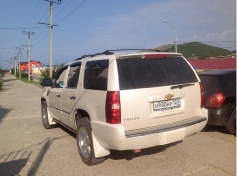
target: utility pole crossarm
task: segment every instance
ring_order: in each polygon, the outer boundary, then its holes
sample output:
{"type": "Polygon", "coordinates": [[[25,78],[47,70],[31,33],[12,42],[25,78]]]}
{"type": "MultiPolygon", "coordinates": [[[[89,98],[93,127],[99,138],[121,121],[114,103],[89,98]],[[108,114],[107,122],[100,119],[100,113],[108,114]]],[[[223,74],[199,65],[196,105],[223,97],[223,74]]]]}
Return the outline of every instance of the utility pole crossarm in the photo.
{"type": "Polygon", "coordinates": [[[45,1],[54,3],[59,4],[61,4],[61,0],[56,1],[58,2],[51,0],[45,0],[45,1]]]}

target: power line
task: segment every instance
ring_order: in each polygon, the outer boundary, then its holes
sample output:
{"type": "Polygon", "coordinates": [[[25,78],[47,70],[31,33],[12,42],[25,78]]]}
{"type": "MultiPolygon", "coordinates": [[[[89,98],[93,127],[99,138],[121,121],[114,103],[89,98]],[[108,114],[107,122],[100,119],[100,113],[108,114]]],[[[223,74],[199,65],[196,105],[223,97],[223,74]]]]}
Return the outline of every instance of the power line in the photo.
{"type": "Polygon", "coordinates": [[[80,7],[88,0],[85,0],[83,1],[70,12],[64,17],[58,22],[60,22],[64,21],[66,19],[72,14],[80,7]]]}
{"type": "Polygon", "coordinates": [[[1,49],[15,49],[17,47],[9,47],[7,48],[0,48],[1,49]]]}
{"type": "Polygon", "coordinates": [[[33,14],[27,26],[31,23],[34,17],[39,5],[40,1],[41,0],[38,0],[38,2],[33,14]]]}
{"type": "Polygon", "coordinates": [[[21,29],[19,30],[29,29],[33,29],[46,27],[47,26],[43,26],[39,27],[10,27],[12,28],[8,27],[10,28],[6,27],[0,28],[0,29],[7,30],[17,30],[21,29]]]}
{"type": "Polygon", "coordinates": [[[61,11],[57,11],[57,9],[55,9],[55,13],[54,17],[58,16],[70,3],[72,0],[70,0],[63,6],[64,7],[59,10],[61,11]]]}

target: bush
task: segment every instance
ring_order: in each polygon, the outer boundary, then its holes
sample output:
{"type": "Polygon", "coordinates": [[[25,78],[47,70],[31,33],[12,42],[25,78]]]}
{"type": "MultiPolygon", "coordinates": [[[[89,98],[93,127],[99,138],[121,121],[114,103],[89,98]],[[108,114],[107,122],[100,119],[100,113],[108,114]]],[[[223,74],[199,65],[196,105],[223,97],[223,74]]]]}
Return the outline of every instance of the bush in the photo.
{"type": "Polygon", "coordinates": [[[2,89],[3,83],[2,76],[0,73],[0,92],[2,89]]]}
{"type": "Polygon", "coordinates": [[[0,90],[2,90],[3,83],[3,79],[2,78],[3,74],[4,74],[2,69],[0,69],[0,90]]]}
{"type": "MultiPolygon", "coordinates": [[[[44,70],[40,70],[41,76],[42,76],[42,80],[45,79],[50,79],[50,73],[49,68],[45,68],[44,70]]],[[[60,64],[62,65],[56,66],[53,68],[52,76],[52,79],[55,79],[56,77],[56,75],[60,68],[61,69],[62,68],[64,64],[60,64]]]]}

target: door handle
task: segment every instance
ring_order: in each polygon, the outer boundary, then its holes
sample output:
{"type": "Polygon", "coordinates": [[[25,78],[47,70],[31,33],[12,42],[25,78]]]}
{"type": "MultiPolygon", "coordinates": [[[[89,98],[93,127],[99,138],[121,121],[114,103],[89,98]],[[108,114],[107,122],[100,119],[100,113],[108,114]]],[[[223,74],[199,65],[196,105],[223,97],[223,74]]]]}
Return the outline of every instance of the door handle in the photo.
{"type": "Polygon", "coordinates": [[[74,94],[71,96],[70,97],[71,100],[75,100],[76,98],[74,94]]]}
{"type": "Polygon", "coordinates": [[[59,93],[56,94],[57,97],[61,97],[61,94],[59,93]]]}

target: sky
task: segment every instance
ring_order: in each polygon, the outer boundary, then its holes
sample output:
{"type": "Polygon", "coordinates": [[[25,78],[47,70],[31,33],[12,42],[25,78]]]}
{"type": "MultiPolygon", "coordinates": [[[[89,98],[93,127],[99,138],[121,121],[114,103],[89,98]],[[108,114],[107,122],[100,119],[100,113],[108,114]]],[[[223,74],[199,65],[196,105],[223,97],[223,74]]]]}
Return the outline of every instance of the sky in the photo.
{"type": "MultiPolygon", "coordinates": [[[[53,43],[53,65],[65,63],[69,62],[83,55],[96,53],[111,49],[122,49],[141,48],[148,49],[157,47],[168,44],[174,44],[176,36],[179,44],[196,41],[230,50],[236,50],[236,0],[133,0],[121,0],[117,1],[107,0],[61,0],[61,4],[53,3],[53,43]]],[[[50,0],[1,0],[0,9],[0,68],[9,69],[11,58],[14,58],[19,50],[17,47],[23,47],[21,54],[21,61],[27,62],[27,46],[28,42],[26,33],[30,32],[30,60],[39,61],[45,65],[49,65],[49,27],[39,23],[49,23],[49,14],[50,0]]],[[[57,3],[57,0],[52,1],[57,3]]]]}

